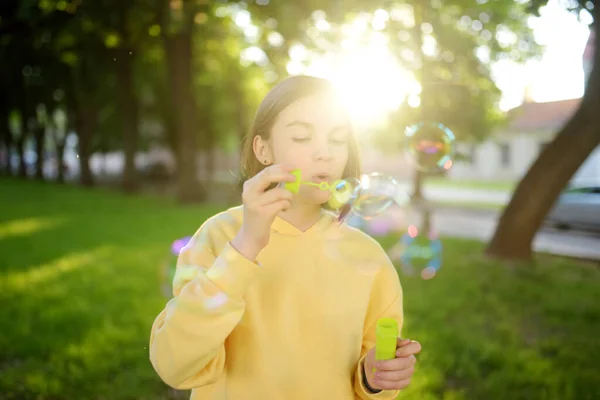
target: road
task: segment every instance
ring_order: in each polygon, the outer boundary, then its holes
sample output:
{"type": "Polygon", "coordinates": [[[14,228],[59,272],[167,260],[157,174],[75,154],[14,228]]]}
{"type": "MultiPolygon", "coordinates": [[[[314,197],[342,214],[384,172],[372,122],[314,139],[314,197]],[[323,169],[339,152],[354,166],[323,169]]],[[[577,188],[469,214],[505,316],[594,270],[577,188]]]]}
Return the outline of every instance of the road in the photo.
{"type": "MultiPolygon", "coordinates": [[[[482,210],[469,210],[457,208],[438,208],[432,214],[431,225],[440,235],[488,241],[492,236],[496,226],[498,214],[494,211],[482,210]]],[[[539,252],[545,252],[557,255],[600,261],[600,232],[568,231],[559,231],[549,227],[543,227],[536,236],[534,242],[534,251],[539,252]]],[[[384,229],[391,224],[405,226],[407,215],[398,208],[394,208],[385,213],[385,215],[372,221],[372,229],[384,229]]],[[[419,226],[421,219],[413,213],[408,216],[409,222],[419,226]]]]}
{"type": "MultiPolygon", "coordinates": [[[[600,232],[568,231],[561,231],[545,226],[536,235],[533,245],[535,251],[600,261],[600,232]]],[[[490,239],[494,232],[497,221],[497,214],[492,212],[479,212],[450,209],[438,209],[435,213],[432,220],[433,225],[442,234],[456,237],[475,238],[486,241],[490,239]]]]}
{"type": "MultiPolygon", "coordinates": [[[[426,184],[423,190],[423,194],[426,199],[435,199],[435,201],[445,201],[468,202],[479,203],[502,204],[506,204],[510,199],[512,193],[507,191],[472,189],[468,188],[431,186],[426,184]]],[[[412,185],[405,182],[399,184],[400,189],[405,193],[412,193],[412,185]]]]}

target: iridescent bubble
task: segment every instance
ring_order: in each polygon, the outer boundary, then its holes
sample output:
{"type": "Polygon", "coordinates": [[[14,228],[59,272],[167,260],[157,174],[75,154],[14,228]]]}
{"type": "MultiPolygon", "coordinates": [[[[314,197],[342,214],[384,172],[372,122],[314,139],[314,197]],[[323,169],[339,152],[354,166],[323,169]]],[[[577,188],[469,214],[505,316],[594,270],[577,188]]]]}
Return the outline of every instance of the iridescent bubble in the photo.
{"type": "Polygon", "coordinates": [[[453,161],[455,136],[450,129],[441,123],[433,122],[420,122],[406,128],[405,133],[407,143],[408,157],[417,169],[426,172],[434,172],[451,169],[453,161]]]}
{"type": "Polygon", "coordinates": [[[418,272],[423,279],[429,279],[434,278],[441,266],[442,256],[442,244],[433,231],[428,234],[420,233],[416,225],[411,225],[405,234],[401,237],[400,242],[389,251],[388,254],[392,260],[401,262],[401,268],[404,273],[408,275],[413,275],[418,272]]]}
{"type": "Polygon", "coordinates": [[[165,297],[170,298],[173,296],[172,287],[176,272],[177,262],[177,258],[186,245],[191,242],[192,236],[187,236],[176,240],[171,245],[170,253],[165,261],[161,270],[161,291],[165,297]]]}
{"type": "Polygon", "coordinates": [[[355,217],[365,220],[371,220],[381,215],[394,204],[403,206],[409,202],[409,196],[402,190],[400,185],[393,177],[379,173],[363,174],[360,180],[354,179],[346,179],[335,182],[332,186],[322,183],[321,189],[331,191],[331,195],[328,201],[328,205],[337,215],[340,222],[350,218],[350,222],[355,221],[351,224],[357,227],[355,217]]]}
{"type": "Polygon", "coordinates": [[[388,235],[393,228],[392,223],[394,222],[389,219],[383,218],[373,220],[367,227],[367,230],[370,235],[375,237],[380,236],[384,236],[388,235]]]}
{"type": "Polygon", "coordinates": [[[172,244],[171,247],[171,251],[173,255],[178,256],[185,246],[189,243],[192,238],[191,236],[188,236],[183,238],[175,240],[172,244]]]}
{"type": "Polygon", "coordinates": [[[408,197],[401,189],[399,184],[393,177],[378,173],[372,173],[361,177],[359,189],[355,200],[352,207],[353,213],[364,219],[371,219],[380,215],[388,209],[391,205],[396,204],[402,206],[407,201],[408,197]]]}

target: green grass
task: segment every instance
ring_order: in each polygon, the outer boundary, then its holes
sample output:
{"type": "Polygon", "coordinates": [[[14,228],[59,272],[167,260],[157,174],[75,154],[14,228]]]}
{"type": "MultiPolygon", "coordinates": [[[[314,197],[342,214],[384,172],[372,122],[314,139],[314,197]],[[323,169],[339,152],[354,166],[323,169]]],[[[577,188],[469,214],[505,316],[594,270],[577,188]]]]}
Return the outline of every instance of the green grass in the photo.
{"type": "Polygon", "coordinates": [[[438,187],[444,187],[461,189],[502,191],[507,192],[511,192],[515,189],[517,181],[498,181],[476,180],[463,180],[434,177],[428,177],[425,182],[425,186],[438,187]]]}
{"type": "MultiPolygon", "coordinates": [[[[111,399],[169,399],[173,395],[154,373],[148,359],[148,340],[151,324],[166,302],[160,291],[160,270],[173,239],[189,234],[218,209],[210,206],[179,207],[169,201],[144,197],[128,197],[108,192],[0,179],[0,304],[0,399],[111,399]]],[[[419,340],[423,346],[414,380],[401,399],[567,400],[599,399],[600,395],[600,341],[597,337],[600,330],[599,269],[571,261],[540,255],[532,265],[507,265],[483,259],[481,243],[444,239],[444,263],[436,278],[426,281],[414,276],[401,276],[405,293],[405,336],[419,340]]],[[[391,235],[381,240],[386,248],[397,240],[391,235]]]]}

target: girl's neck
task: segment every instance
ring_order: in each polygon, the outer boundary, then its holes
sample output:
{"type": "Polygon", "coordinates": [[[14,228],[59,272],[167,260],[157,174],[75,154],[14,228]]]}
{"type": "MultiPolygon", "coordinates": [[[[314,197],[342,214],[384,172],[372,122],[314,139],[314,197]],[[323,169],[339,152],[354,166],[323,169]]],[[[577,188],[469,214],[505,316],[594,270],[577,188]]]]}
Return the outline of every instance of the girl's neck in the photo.
{"type": "Polygon", "coordinates": [[[302,231],[306,231],[321,219],[322,214],[321,205],[309,204],[293,203],[291,208],[285,211],[280,212],[279,216],[286,221],[302,231]]]}

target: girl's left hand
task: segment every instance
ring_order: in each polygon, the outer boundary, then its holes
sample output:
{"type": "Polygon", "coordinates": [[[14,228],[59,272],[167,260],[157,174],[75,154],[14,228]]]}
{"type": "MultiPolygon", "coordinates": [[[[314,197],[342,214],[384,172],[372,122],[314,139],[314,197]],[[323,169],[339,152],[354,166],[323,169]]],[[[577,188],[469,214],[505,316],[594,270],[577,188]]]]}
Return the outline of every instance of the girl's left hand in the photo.
{"type": "Polygon", "coordinates": [[[421,353],[421,346],[419,342],[398,338],[397,345],[396,358],[388,360],[379,361],[375,359],[375,346],[370,350],[365,360],[365,371],[368,383],[373,389],[394,390],[404,389],[409,385],[411,378],[414,373],[416,360],[415,354],[421,353]],[[375,367],[375,372],[372,371],[375,367]]]}

